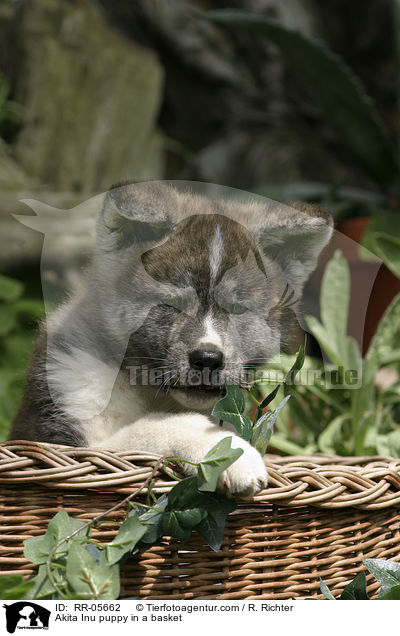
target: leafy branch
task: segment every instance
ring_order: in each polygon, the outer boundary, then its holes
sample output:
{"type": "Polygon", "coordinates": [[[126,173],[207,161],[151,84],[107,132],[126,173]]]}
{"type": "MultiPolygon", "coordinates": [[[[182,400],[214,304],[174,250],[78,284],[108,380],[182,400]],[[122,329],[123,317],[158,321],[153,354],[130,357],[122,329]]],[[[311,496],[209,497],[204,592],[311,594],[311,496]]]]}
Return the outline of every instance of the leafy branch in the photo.
{"type": "Polygon", "coordinates": [[[53,517],[44,535],[30,538],[24,542],[24,556],[39,567],[37,576],[24,581],[20,575],[0,576],[0,596],[5,599],[9,598],[52,599],[56,598],[71,599],[117,599],[120,592],[120,568],[132,552],[138,554],[156,543],[165,535],[184,541],[190,536],[192,530],[196,529],[213,550],[219,550],[222,543],[227,515],[237,507],[235,501],[215,491],[221,474],[243,453],[242,449],[231,449],[232,436],[223,439],[209,451],[203,460],[197,464],[197,475],[183,479],[172,488],[168,496],[163,495],[150,506],[133,501],[147,485],[151,491],[151,484],[158,470],[175,458],[160,458],[145,481],[133,492],[111,508],[85,523],[70,517],[63,508],[53,517]],[[112,512],[128,504],[131,508],[113,540],[105,545],[91,539],[91,528],[112,512]]]}
{"type": "Polygon", "coordinates": [[[149,485],[160,468],[165,462],[167,458],[160,458],[155,464],[149,476],[142,482],[138,488],[120,502],[104,512],[98,515],[90,521],[79,525],[76,529],[60,539],[51,549],[47,558],[46,565],[47,575],[51,584],[59,595],[63,597],[64,595],[52,574],[52,560],[57,551],[62,547],[62,545],[69,541],[84,530],[88,529],[98,522],[106,516],[126,505],[135,497],[147,486],[149,485]]]}
{"type": "MultiPolygon", "coordinates": [[[[400,563],[388,560],[371,558],[369,559],[364,559],[363,563],[369,572],[378,580],[381,586],[376,600],[400,600],[400,563]]],[[[360,572],[344,589],[338,599],[336,599],[331,591],[321,578],[320,582],[320,589],[325,599],[330,600],[371,600],[367,593],[365,572],[360,572]]]]}
{"type": "Polygon", "coordinates": [[[256,380],[244,386],[248,391],[257,407],[253,421],[244,413],[246,405],[242,389],[229,381],[225,384],[226,392],[224,397],[219,400],[213,408],[212,415],[220,420],[231,423],[235,428],[238,434],[258,450],[260,454],[264,455],[273,433],[275,423],[282,410],[287,403],[297,374],[303,366],[305,358],[305,344],[300,347],[294,363],[287,373],[283,383],[284,398],[279,403],[274,410],[268,409],[264,414],[263,412],[273,401],[282,385],[278,384],[273,391],[268,393],[260,403],[254,395],[253,390],[256,384],[265,383],[265,379],[256,380]]]}

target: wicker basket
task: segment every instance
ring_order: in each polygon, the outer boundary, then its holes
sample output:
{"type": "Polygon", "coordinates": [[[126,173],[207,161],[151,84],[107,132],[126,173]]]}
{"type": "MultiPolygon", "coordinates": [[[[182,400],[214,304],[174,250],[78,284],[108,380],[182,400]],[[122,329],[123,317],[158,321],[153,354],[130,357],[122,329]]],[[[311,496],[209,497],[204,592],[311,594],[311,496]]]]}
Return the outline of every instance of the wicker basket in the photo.
{"type": "MultiPolygon", "coordinates": [[[[270,486],[250,502],[244,502],[229,516],[223,545],[219,552],[213,552],[196,533],[184,544],[167,539],[138,557],[129,559],[122,571],[122,597],[133,596],[156,599],[289,599],[319,596],[319,580],[321,576],[336,595],[363,568],[362,559],[369,557],[400,560],[400,460],[382,457],[347,458],[323,456],[286,458],[267,456],[270,486]]],[[[23,541],[32,536],[43,534],[51,517],[62,507],[78,519],[87,520],[106,510],[134,490],[150,475],[158,456],[127,451],[121,452],[57,446],[27,442],[0,443],[0,573],[20,572],[30,576],[34,568],[23,556],[23,541]]],[[[112,513],[93,535],[100,540],[109,541],[115,534],[117,521],[124,517],[123,508],[112,513]]],[[[168,492],[175,482],[158,472],[154,493],[168,492]]],[[[369,593],[374,595],[378,587],[378,581],[367,575],[369,593]]]]}

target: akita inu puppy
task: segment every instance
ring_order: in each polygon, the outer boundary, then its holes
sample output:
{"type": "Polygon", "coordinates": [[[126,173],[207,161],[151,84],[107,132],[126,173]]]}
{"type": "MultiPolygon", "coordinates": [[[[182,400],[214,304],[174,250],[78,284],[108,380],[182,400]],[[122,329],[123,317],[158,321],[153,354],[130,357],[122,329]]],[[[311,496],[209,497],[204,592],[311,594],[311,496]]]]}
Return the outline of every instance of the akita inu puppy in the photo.
{"type": "MultiPolygon", "coordinates": [[[[267,474],[261,455],[227,425],[222,428],[209,416],[226,380],[237,382],[285,348],[297,324],[295,308],[304,284],[332,233],[331,217],[317,208],[302,206],[295,208],[225,188],[203,186],[206,194],[198,194],[185,185],[152,182],[114,187],[106,196],[97,224],[97,246],[82,290],[47,319],[47,334],[42,334],[30,369],[25,396],[13,427],[12,438],[120,449],[130,448],[199,462],[220,439],[232,434],[232,445],[245,451],[227,470],[221,482],[229,494],[252,495],[267,484],[267,474]]],[[[187,473],[194,469],[187,463],[187,473]]]]}

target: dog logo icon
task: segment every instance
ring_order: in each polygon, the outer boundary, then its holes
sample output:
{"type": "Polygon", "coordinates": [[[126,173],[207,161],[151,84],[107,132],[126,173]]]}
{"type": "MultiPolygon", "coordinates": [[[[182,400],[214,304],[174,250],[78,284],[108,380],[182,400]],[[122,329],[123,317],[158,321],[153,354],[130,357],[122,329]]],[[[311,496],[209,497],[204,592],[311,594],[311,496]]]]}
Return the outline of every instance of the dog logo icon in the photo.
{"type": "Polygon", "coordinates": [[[48,629],[49,619],[51,612],[45,608],[33,602],[20,601],[8,605],[4,604],[3,606],[6,612],[6,626],[8,633],[13,634],[16,629],[48,629]]]}

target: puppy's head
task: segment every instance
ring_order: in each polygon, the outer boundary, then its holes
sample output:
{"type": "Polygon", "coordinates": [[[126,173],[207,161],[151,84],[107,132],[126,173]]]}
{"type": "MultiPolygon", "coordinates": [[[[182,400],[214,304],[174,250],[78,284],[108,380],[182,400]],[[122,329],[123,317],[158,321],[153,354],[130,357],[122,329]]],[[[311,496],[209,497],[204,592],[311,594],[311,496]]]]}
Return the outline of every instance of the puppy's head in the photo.
{"type": "Polygon", "coordinates": [[[110,331],[119,342],[123,338],[129,341],[124,364],[146,370],[146,382],[168,392],[179,402],[191,408],[206,409],[213,403],[226,380],[237,382],[246,381],[253,370],[287,347],[298,326],[296,314],[304,283],[317,264],[319,253],[329,240],[332,230],[331,218],[319,209],[303,206],[297,208],[250,196],[246,199],[233,197],[230,189],[222,188],[205,197],[160,182],[122,186],[111,191],[107,197],[99,223],[98,279],[108,292],[102,296],[103,311],[110,331]]]}

